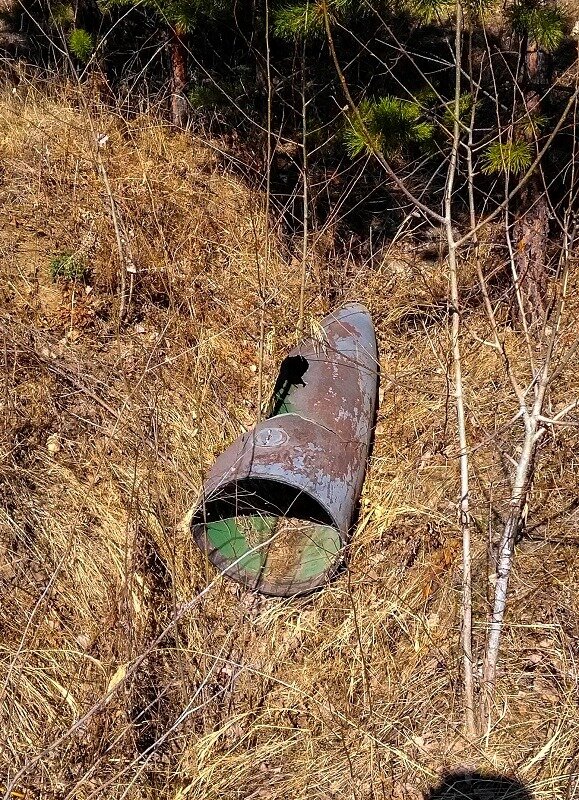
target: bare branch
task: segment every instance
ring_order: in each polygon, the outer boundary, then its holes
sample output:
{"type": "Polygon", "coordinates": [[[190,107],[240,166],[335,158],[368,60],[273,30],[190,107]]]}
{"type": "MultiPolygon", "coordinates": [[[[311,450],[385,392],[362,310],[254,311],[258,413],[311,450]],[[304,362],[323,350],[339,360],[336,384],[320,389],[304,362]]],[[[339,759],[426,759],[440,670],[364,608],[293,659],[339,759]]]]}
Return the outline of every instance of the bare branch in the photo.
{"type": "Polygon", "coordinates": [[[323,1],[323,10],[326,33],[332,59],[344,93],[349,108],[365,136],[369,147],[373,155],[383,168],[388,176],[405,196],[409,200],[428,218],[440,224],[445,224],[445,218],[425,204],[410,191],[402,180],[398,177],[383,153],[376,148],[361,116],[357,105],[353,99],[338,59],[332,34],[327,4],[327,0],[323,1]]]}

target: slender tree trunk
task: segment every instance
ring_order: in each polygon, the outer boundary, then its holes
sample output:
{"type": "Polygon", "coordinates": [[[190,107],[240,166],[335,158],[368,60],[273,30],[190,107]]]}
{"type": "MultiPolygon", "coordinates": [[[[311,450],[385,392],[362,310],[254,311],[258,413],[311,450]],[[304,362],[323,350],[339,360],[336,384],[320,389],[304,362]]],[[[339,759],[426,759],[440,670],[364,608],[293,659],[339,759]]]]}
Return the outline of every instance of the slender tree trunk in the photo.
{"type": "Polygon", "coordinates": [[[456,60],[454,110],[453,140],[444,195],[443,206],[445,221],[444,226],[447,238],[450,293],[452,312],[451,342],[453,365],[453,379],[457,418],[457,429],[460,448],[460,484],[459,521],[463,543],[463,565],[461,637],[463,661],[465,721],[466,733],[469,739],[473,740],[477,734],[475,717],[472,642],[472,612],[471,541],[469,471],[469,461],[462,367],[461,340],[461,305],[458,278],[458,262],[452,224],[452,209],[453,193],[459,160],[459,151],[461,131],[460,122],[461,74],[463,18],[462,4],[457,0],[456,5],[455,56],[456,60]]]}
{"type": "Polygon", "coordinates": [[[184,128],[188,120],[188,104],[186,93],[188,82],[188,56],[186,42],[186,31],[180,26],[176,25],[170,32],[169,51],[172,77],[171,114],[173,124],[177,127],[184,128]]]}
{"type": "Polygon", "coordinates": [[[489,724],[494,696],[500,640],[507,602],[509,582],[517,537],[524,528],[528,495],[533,482],[536,453],[538,441],[536,420],[532,419],[526,423],[525,438],[516,471],[510,502],[510,512],[502,534],[497,553],[496,579],[493,606],[489,627],[483,672],[482,689],[481,723],[483,727],[489,724]]]}
{"type": "MultiPolygon", "coordinates": [[[[519,195],[517,217],[513,230],[515,246],[515,264],[523,308],[518,310],[518,316],[524,313],[529,329],[539,330],[544,322],[547,309],[547,255],[548,221],[547,205],[541,173],[538,168],[519,195]]],[[[524,136],[533,150],[536,138],[532,122],[541,112],[541,98],[540,93],[547,80],[547,55],[538,49],[534,43],[529,42],[525,59],[525,78],[526,88],[524,92],[526,108],[529,119],[524,136]]]]}

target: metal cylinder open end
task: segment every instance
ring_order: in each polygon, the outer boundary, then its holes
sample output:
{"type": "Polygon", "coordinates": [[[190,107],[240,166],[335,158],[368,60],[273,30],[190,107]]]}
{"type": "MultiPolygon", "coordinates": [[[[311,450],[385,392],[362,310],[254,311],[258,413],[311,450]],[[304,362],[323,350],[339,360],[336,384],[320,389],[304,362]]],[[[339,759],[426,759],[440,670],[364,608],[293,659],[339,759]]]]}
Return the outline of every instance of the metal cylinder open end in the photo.
{"type": "Polygon", "coordinates": [[[321,586],[339,565],[343,542],[340,532],[326,510],[312,497],[278,481],[250,478],[224,486],[221,492],[203,505],[192,519],[192,531],[195,538],[207,552],[208,558],[226,574],[249,588],[266,594],[286,596],[305,593],[321,586]]]}
{"type": "Polygon", "coordinates": [[[327,316],[321,323],[321,336],[300,343],[282,363],[270,405],[269,417],[241,436],[218,457],[205,482],[202,499],[192,517],[192,534],[209,560],[230,577],[265,594],[288,596],[302,594],[321,586],[336,572],[355,514],[364,478],[375,416],[378,385],[377,347],[371,318],[364,307],[352,303],[327,316]]]}

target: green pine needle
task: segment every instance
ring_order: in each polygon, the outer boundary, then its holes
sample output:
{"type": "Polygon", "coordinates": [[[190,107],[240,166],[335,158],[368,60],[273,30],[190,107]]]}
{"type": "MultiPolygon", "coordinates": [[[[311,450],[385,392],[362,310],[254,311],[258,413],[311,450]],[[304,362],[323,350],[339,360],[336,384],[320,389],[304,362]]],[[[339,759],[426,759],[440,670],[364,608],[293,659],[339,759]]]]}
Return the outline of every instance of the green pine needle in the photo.
{"type": "Polygon", "coordinates": [[[534,114],[529,116],[520,124],[520,129],[528,136],[536,136],[540,134],[541,130],[545,128],[548,123],[548,118],[546,115],[534,114]]]}
{"type": "Polygon", "coordinates": [[[149,4],[156,10],[158,14],[173,26],[183,32],[188,32],[194,29],[198,19],[201,3],[197,0],[171,0],[166,2],[162,0],[150,0],[149,4]]]}
{"type": "Polygon", "coordinates": [[[445,14],[453,4],[451,0],[405,0],[404,5],[411,14],[426,24],[431,22],[445,14]]]}
{"type": "Polygon", "coordinates": [[[81,28],[76,28],[68,35],[68,43],[70,51],[77,59],[83,63],[87,63],[89,61],[94,49],[94,43],[91,34],[81,28]]]}
{"type": "Polygon", "coordinates": [[[198,25],[200,16],[210,17],[218,14],[228,7],[228,0],[97,0],[97,4],[103,13],[110,10],[116,6],[144,5],[156,12],[160,19],[177,29],[182,33],[190,32],[198,25]]]}
{"type": "Polygon", "coordinates": [[[359,113],[365,127],[366,132],[356,117],[351,117],[349,126],[344,133],[345,146],[350,156],[354,157],[365,151],[380,151],[389,156],[396,154],[406,146],[413,144],[426,144],[433,138],[434,126],[429,122],[423,120],[421,107],[417,103],[389,96],[373,101],[365,101],[359,105],[359,113]]]}
{"type": "Polygon", "coordinates": [[[531,151],[528,143],[521,141],[513,141],[505,143],[495,142],[487,148],[482,157],[482,172],[487,175],[510,172],[516,174],[521,172],[530,166],[532,160],[531,151]]]}
{"type": "Polygon", "coordinates": [[[474,20],[483,21],[491,15],[502,14],[502,4],[500,4],[495,0],[465,0],[464,7],[470,18],[474,20]]]}
{"type": "Polygon", "coordinates": [[[274,33],[281,38],[287,39],[302,38],[315,38],[325,35],[325,26],[323,6],[321,2],[288,5],[277,10],[274,15],[274,33]]]}
{"type": "Polygon", "coordinates": [[[74,23],[74,10],[71,5],[64,3],[58,3],[51,7],[50,14],[51,21],[60,26],[66,27],[74,23]]]}
{"type": "MultiPolygon", "coordinates": [[[[274,14],[273,21],[274,33],[281,38],[290,39],[299,39],[306,38],[315,39],[325,36],[325,25],[323,0],[305,0],[305,2],[294,3],[280,7],[274,14]]],[[[331,22],[337,19],[345,20],[349,14],[353,12],[355,5],[355,0],[328,0],[327,5],[329,17],[331,22]]],[[[363,12],[356,5],[358,15],[363,12]]]]}
{"type": "Polygon", "coordinates": [[[545,4],[523,0],[518,0],[510,10],[511,24],[515,32],[521,36],[528,35],[537,45],[541,49],[548,52],[555,51],[564,38],[565,19],[560,10],[552,4],[545,4]]]}
{"type": "MultiPolygon", "coordinates": [[[[461,122],[465,121],[472,108],[473,100],[471,93],[463,93],[459,99],[459,112],[458,117],[461,122]]],[[[455,121],[455,101],[453,100],[446,105],[443,117],[447,127],[453,126],[455,121]]]]}
{"type": "MultiPolygon", "coordinates": [[[[199,110],[204,109],[216,109],[226,107],[229,101],[223,91],[222,91],[214,85],[203,85],[199,84],[193,86],[188,94],[189,101],[192,107],[199,110]]],[[[224,85],[223,88],[230,94],[235,94],[235,87],[228,85],[224,85]]]]}
{"type": "Polygon", "coordinates": [[[349,127],[346,127],[343,134],[344,144],[348,154],[352,159],[365,151],[373,152],[381,150],[379,137],[373,137],[369,130],[367,135],[358,119],[352,116],[349,121],[349,127]]]}

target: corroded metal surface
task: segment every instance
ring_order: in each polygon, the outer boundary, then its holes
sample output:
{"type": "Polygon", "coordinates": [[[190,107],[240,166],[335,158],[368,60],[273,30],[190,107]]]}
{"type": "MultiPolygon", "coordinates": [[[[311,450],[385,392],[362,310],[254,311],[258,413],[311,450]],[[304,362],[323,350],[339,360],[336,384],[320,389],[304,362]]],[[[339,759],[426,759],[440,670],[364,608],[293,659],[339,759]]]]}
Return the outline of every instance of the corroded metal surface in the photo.
{"type": "Polygon", "coordinates": [[[218,457],[205,482],[202,500],[192,519],[192,532],[198,544],[215,565],[240,582],[268,594],[294,595],[308,591],[323,584],[339,564],[341,547],[345,544],[354,518],[364,478],[375,415],[378,385],[377,349],[373,325],[367,310],[359,304],[348,304],[322,320],[320,336],[303,342],[292,351],[282,364],[271,407],[271,416],[240,437],[218,457]],[[299,578],[299,553],[295,558],[295,576],[292,580],[291,569],[279,580],[247,568],[250,556],[234,565],[236,549],[216,547],[207,534],[209,524],[225,518],[241,517],[255,513],[296,518],[336,531],[338,544],[335,553],[329,551],[321,573],[299,578]]]}

